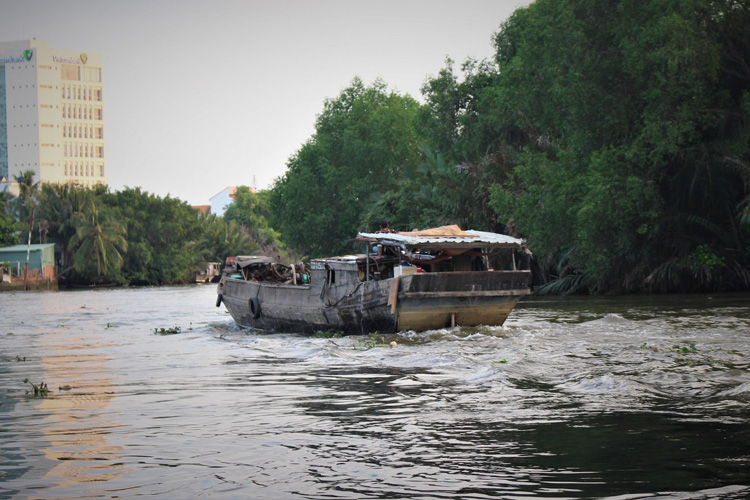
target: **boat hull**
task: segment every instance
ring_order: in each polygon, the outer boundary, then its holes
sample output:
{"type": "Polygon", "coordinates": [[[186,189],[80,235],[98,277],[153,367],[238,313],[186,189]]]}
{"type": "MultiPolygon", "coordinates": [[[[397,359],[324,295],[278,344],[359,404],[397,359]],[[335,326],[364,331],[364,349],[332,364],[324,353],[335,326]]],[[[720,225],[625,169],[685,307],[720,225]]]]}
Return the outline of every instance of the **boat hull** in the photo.
{"type": "Polygon", "coordinates": [[[219,285],[219,294],[223,303],[237,324],[244,327],[273,331],[313,333],[320,331],[337,331],[352,333],[392,332],[402,330],[420,331],[455,326],[502,325],[520,298],[529,293],[530,272],[525,271],[499,271],[495,272],[460,272],[415,274],[378,281],[361,282],[350,289],[335,293],[309,285],[291,285],[248,281],[224,276],[219,285]]]}

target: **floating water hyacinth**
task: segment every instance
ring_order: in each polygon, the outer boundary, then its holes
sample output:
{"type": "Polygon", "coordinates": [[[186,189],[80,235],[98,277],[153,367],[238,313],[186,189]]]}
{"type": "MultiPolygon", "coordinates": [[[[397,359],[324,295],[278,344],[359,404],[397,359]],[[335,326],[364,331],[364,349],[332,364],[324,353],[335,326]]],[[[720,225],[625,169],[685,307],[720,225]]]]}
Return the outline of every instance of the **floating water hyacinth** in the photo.
{"type": "Polygon", "coordinates": [[[32,386],[32,390],[27,390],[26,393],[27,395],[33,393],[33,397],[47,397],[51,391],[47,388],[47,384],[45,382],[41,382],[37,385],[32,383],[28,378],[24,379],[24,383],[28,383],[32,386]]]}

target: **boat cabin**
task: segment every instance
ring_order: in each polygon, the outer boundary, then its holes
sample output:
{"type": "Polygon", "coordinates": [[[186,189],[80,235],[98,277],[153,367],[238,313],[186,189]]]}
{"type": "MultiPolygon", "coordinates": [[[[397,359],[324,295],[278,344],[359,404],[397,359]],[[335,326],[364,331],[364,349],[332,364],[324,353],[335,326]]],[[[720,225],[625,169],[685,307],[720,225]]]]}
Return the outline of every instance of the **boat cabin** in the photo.
{"type": "Polygon", "coordinates": [[[475,272],[501,270],[529,270],[531,253],[523,244],[523,240],[504,235],[474,231],[463,231],[457,226],[448,226],[429,230],[397,233],[359,233],[357,240],[367,244],[366,253],[316,259],[310,261],[309,266],[302,264],[286,265],[274,262],[269,256],[240,256],[228,259],[224,274],[250,281],[278,283],[286,285],[307,286],[321,290],[351,289],[361,282],[382,280],[417,273],[475,272]]]}

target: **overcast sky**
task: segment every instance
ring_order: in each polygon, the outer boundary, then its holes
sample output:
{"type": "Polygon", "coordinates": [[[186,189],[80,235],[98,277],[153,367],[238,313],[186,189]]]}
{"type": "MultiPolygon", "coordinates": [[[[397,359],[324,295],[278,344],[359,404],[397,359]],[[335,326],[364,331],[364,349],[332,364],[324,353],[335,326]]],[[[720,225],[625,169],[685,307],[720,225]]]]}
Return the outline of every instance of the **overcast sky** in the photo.
{"type": "Polygon", "coordinates": [[[103,54],[103,69],[107,173],[111,189],[137,186],[160,196],[172,195],[193,204],[203,204],[228,185],[255,185],[264,190],[286,171],[286,162],[313,133],[316,116],[322,111],[324,99],[335,97],[358,75],[368,86],[379,76],[390,88],[423,101],[419,90],[427,78],[437,74],[448,56],[459,64],[469,58],[492,58],[492,35],[515,9],[528,4],[530,0],[442,0],[318,1],[138,0],[118,1],[0,0],[0,42],[35,38],[47,41],[51,48],[103,54]]]}

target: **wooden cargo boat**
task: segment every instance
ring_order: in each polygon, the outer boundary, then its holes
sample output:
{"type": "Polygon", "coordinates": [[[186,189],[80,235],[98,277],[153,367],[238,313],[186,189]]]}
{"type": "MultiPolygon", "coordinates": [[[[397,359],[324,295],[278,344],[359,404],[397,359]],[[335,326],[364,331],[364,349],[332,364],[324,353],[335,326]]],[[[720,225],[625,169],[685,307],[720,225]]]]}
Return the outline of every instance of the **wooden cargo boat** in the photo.
{"type": "Polygon", "coordinates": [[[356,239],[368,245],[366,253],[311,260],[309,265],[284,266],[267,257],[237,257],[224,269],[218,287],[217,307],[223,303],[237,324],[244,327],[284,332],[339,331],[349,333],[391,332],[406,330],[420,331],[456,326],[502,325],[520,298],[530,292],[529,252],[522,240],[505,235],[460,229],[455,225],[427,230],[396,233],[360,233],[356,239]]]}

